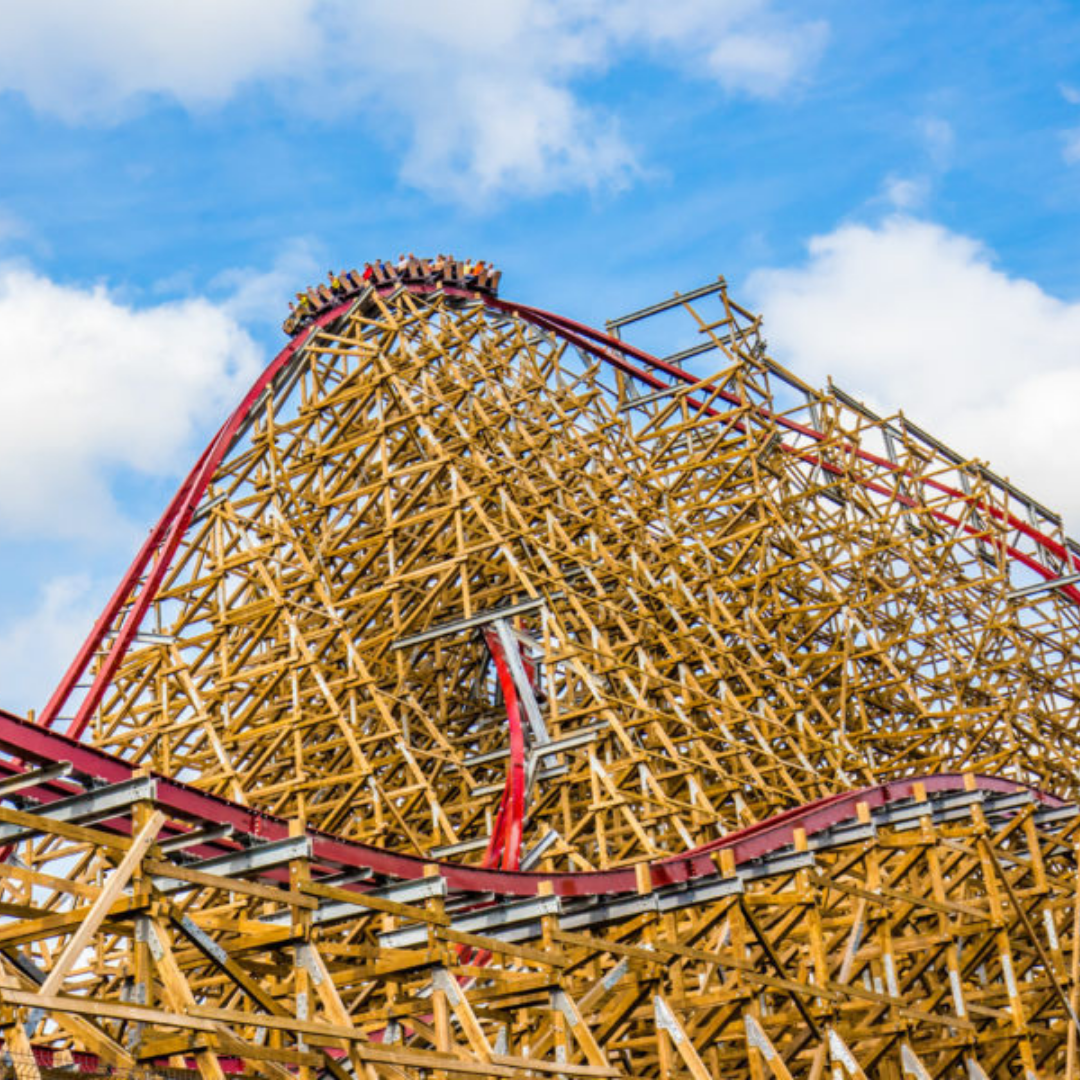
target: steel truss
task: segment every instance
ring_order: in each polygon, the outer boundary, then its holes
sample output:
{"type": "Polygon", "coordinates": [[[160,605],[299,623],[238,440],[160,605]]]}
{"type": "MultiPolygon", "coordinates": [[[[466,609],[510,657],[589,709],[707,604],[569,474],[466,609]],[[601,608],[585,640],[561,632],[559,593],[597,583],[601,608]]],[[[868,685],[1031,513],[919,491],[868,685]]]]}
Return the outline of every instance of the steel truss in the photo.
{"type": "Polygon", "coordinates": [[[1080,559],[1051,512],[900,417],[880,418],[836,388],[816,393],[768,356],[757,319],[730,299],[722,281],[693,298],[719,297],[716,319],[685,303],[702,341],[666,361],[553,314],[452,289],[373,289],[323,317],[276,358],[208,447],[158,524],[36,725],[0,715],[0,747],[8,756],[0,806],[0,990],[6,1046],[25,1080],[81,1054],[97,1067],[344,1076],[985,1077],[1075,1075],[1080,947],[1076,702],[1080,559]],[[715,368],[700,379],[670,361],[693,356],[715,368]]]}

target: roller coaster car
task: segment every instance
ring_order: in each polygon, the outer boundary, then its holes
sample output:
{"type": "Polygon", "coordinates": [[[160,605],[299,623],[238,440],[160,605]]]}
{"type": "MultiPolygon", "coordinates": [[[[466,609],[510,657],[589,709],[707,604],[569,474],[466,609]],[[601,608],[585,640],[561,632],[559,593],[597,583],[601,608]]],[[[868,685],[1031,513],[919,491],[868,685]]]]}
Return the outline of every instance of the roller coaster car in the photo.
{"type": "Polygon", "coordinates": [[[426,260],[422,261],[415,258],[410,258],[403,270],[399,271],[399,276],[402,282],[407,284],[412,283],[424,283],[430,272],[430,265],[426,260]]]}
{"type": "MultiPolygon", "coordinates": [[[[430,260],[411,258],[400,271],[380,261],[371,264],[371,284],[378,288],[402,284],[407,286],[442,285],[452,288],[469,290],[493,297],[497,296],[502,273],[486,264],[479,274],[467,273],[466,266],[459,261],[450,259],[437,269],[430,260]]],[[[302,295],[306,300],[283,321],[282,329],[288,336],[296,336],[315,318],[362,291],[368,283],[360,272],[354,269],[331,277],[331,285],[320,284],[306,288],[302,295]]]]}
{"type": "Polygon", "coordinates": [[[440,277],[443,284],[452,287],[464,287],[465,283],[464,267],[459,261],[447,259],[444,264],[441,271],[440,277]]]}

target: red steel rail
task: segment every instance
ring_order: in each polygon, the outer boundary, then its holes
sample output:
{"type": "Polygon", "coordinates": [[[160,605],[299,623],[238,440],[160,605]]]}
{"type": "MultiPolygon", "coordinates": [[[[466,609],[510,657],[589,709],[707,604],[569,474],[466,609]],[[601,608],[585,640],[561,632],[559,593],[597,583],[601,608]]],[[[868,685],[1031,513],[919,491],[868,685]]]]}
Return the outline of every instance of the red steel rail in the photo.
{"type": "MultiPolygon", "coordinates": [[[[273,381],[315,333],[344,315],[355,301],[349,300],[319,316],[304,333],[295,336],[271,361],[204,450],[147,539],[38,718],[40,726],[51,728],[127,603],[131,605],[68,729],[75,740],[82,734],[131,645],[210,482],[251,413],[273,381]]],[[[491,309],[521,317],[658,390],[671,389],[674,383],[697,384],[694,376],[627,343],[569,319],[521,304],[447,287],[445,294],[468,299],[482,299],[491,309]]],[[[919,478],[920,482],[997,519],[1029,538],[1048,557],[1047,562],[1002,541],[996,541],[1008,557],[1052,582],[1061,572],[1050,564],[1051,557],[1073,569],[1080,569],[1080,561],[1062,544],[1006,511],[933,479],[919,478]]],[[[853,457],[902,477],[911,477],[910,470],[858,448],[853,457]]],[[[855,478],[870,491],[894,498],[911,509],[919,502],[868,477],[855,478]]],[[[819,442],[826,436],[785,416],[772,415],[772,419],[785,429],[819,442]]],[[[842,470],[803,449],[782,443],[782,449],[837,475],[842,470]]],[[[928,512],[942,522],[973,535],[981,534],[977,527],[931,507],[928,512]]],[[[731,404],[742,404],[735,396],[708,386],[701,388],[731,404]]],[[[1063,585],[1061,592],[1080,606],[1080,589],[1063,585]]],[[[433,288],[413,285],[411,291],[422,294],[433,288]]],[[[708,416],[716,411],[699,405],[708,416]]]]}
{"type": "MultiPolygon", "coordinates": [[[[811,836],[842,823],[857,820],[859,803],[865,803],[871,810],[916,797],[916,784],[930,796],[969,789],[998,794],[1029,792],[1036,801],[1048,807],[1066,806],[1065,801],[1026,785],[1003,778],[955,773],[910,778],[822,798],[742,829],[695,849],[655,860],[649,864],[651,884],[656,888],[717,874],[716,853],[730,849],[736,867],[792,845],[796,828],[811,836]]],[[[427,867],[436,867],[450,890],[492,893],[499,896],[535,896],[541,882],[550,882],[555,895],[569,897],[634,893],[639,885],[634,866],[602,871],[548,873],[476,867],[396,853],[346,839],[308,827],[314,863],[368,870],[390,879],[413,880],[424,877],[427,867]]],[[[110,784],[132,779],[136,770],[126,761],[0,709],[0,749],[20,762],[42,765],[68,760],[77,774],[110,784]]],[[[290,836],[288,820],[247,807],[165,776],[150,773],[156,780],[156,803],[173,817],[200,827],[231,825],[235,831],[265,841],[285,840],[290,836]]],[[[67,793],[56,784],[23,792],[48,803],[67,793]]],[[[16,772],[24,766],[11,762],[4,771],[16,772]]]]}
{"type": "Polygon", "coordinates": [[[509,737],[510,764],[496,820],[485,856],[483,866],[491,868],[500,866],[505,870],[519,869],[525,812],[525,743],[519,695],[511,673],[502,643],[494,632],[488,631],[484,636],[495,666],[507,713],[509,737]]]}

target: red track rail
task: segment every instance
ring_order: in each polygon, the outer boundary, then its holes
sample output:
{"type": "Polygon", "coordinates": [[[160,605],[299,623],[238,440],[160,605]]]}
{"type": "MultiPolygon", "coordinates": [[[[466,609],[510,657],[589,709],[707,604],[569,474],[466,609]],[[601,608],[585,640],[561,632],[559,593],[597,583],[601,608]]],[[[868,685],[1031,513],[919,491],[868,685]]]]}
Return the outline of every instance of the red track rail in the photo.
{"type": "MultiPolygon", "coordinates": [[[[81,736],[132,643],[211,480],[261,396],[302,347],[319,330],[341,317],[352,304],[351,300],[323,313],[305,332],[292,339],[267,366],[197,460],[123,578],[38,719],[40,727],[51,728],[126,604],[132,604],[67,733],[73,742],[81,736]]],[[[696,384],[694,376],[620,340],[563,317],[509,301],[480,296],[491,309],[521,317],[660,391],[677,383],[696,384]]],[[[1073,568],[1080,568],[1080,562],[1061,544],[1015,516],[935,480],[918,478],[920,482],[999,520],[1031,539],[1039,550],[1073,568]]],[[[1008,557],[1051,581],[1061,572],[1018,548],[1000,543],[1008,557]]],[[[912,475],[907,469],[859,449],[854,458],[906,478],[912,475]]],[[[870,491],[892,497],[914,509],[919,503],[867,477],[857,478],[870,491]]],[[[785,416],[771,417],[785,429],[819,442],[826,436],[785,416]]],[[[799,447],[785,445],[784,450],[837,475],[842,470],[799,447]]],[[[977,536],[981,530],[932,507],[929,512],[946,524],[977,536]]],[[[736,396],[708,387],[702,388],[733,405],[743,404],[736,396]]],[[[1080,606],[1080,590],[1064,586],[1061,592],[1080,606]]],[[[473,300],[476,294],[446,288],[447,294],[473,300]]],[[[413,287],[415,293],[431,292],[431,288],[413,287]]],[[[708,416],[717,411],[699,405],[708,416]]],[[[508,847],[501,852],[505,863],[508,847]]]]}
{"type": "Polygon", "coordinates": [[[483,863],[485,867],[493,868],[499,865],[505,870],[519,870],[525,811],[525,743],[521,712],[522,706],[501,641],[495,633],[488,631],[484,637],[494,662],[508,717],[510,765],[496,820],[483,863]]]}
{"type": "MultiPolygon", "coordinates": [[[[0,743],[16,756],[42,761],[70,759],[77,769],[111,782],[129,778],[132,770],[123,761],[81,744],[79,739],[133,641],[212,478],[263,394],[312,335],[347,312],[352,300],[326,312],[275,356],[207,446],[147,539],[40,716],[37,727],[3,713],[0,743]],[[132,604],[66,736],[48,731],[125,606],[132,604]]],[[[524,747],[519,705],[499,650],[492,651],[510,718],[511,769],[484,868],[437,864],[453,887],[525,895],[534,894],[539,877],[516,870],[524,811],[524,747]],[[515,733],[523,752],[514,757],[515,733]]],[[[718,848],[733,848],[738,863],[786,845],[794,827],[826,827],[853,815],[855,802],[867,800],[872,807],[910,795],[914,781],[903,781],[815,802],[692,852],[652,864],[657,885],[715,872],[711,856],[718,848]]],[[[692,375],[626,343],[558,315],[504,300],[484,298],[490,308],[523,318],[660,391],[680,382],[698,382],[692,375]]],[[[244,808],[165,777],[158,787],[169,794],[172,810],[195,821],[229,822],[242,831],[272,839],[287,836],[287,826],[281,819],[244,808]]],[[[425,862],[313,832],[319,847],[331,861],[366,866],[393,877],[417,877],[425,862]]],[[[1017,518],[936,480],[919,481],[1000,520],[1031,540],[1048,555],[1071,566],[1080,565],[1064,546],[1017,518]]],[[[550,877],[557,893],[568,895],[617,892],[635,889],[632,869],[588,875],[575,874],[550,877]]],[[[1027,553],[1003,544],[1007,555],[1050,581],[1060,572],[1027,553]]],[[[786,417],[771,418],[785,429],[820,442],[825,435],[786,417]]],[[[858,449],[855,458],[905,477],[911,474],[894,463],[858,449]]],[[[924,779],[928,791],[952,791],[962,782],[956,774],[924,779]]],[[[803,449],[786,444],[783,449],[836,474],[840,469],[803,449]]],[[[865,487],[915,508],[918,503],[863,476],[865,487]]],[[[939,510],[929,511],[943,522],[977,535],[977,529],[939,510]]],[[[983,777],[982,788],[1013,792],[1019,785],[983,777]]],[[[703,387],[731,405],[743,404],[731,393],[703,387]]],[[[1061,592],[1080,605],[1080,591],[1067,587],[1061,592]]],[[[473,299],[473,294],[447,289],[448,294],[473,299]]],[[[717,410],[700,406],[708,416],[717,410]]]]}
{"type": "MultiPolygon", "coordinates": [[[[860,802],[873,809],[913,798],[919,783],[928,795],[965,790],[972,781],[979,792],[1004,794],[1028,791],[1044,806],[1065,806],[1065,801],[1024,784],[996,777],[949,773],[907,779],[830,796],[788,811],[693,850],[655,860],[650,865],[650,879],[654,888],[717,874],[714,857],[720,850],[731,850],[736,867],[791,845],[797,828],[812,836],[841,823],[856,820],[860,802]]],[[[540,882],[550,882],[556,895],[568,897],[633,893],[638,889],[634,866],[612,870],[553,874],[475,867],[395,853],[309,828],[314,863],[369,870],[386,877],[407,880],[423,878],[427,867],[435,867],[451,890],[489,892],[502,896],[536,896],[540,882]]],[[[134,778],[134,768],[119,758],[0,710],[0,748],[20,761],[43,765],[69,760],[75,772],[111,784],[134,778]]],[[[232,825],[236,831],[268,841],[289,838],[289,821],[205,792],[171,778],[151,773],[157,781],[156,803],[173,817],[201,826],[232,825]]],[[[48,803],[68,793],[55,784],[25,792],[48,803]]],[[[18,771],[22,766],[8,765],[8,771],[18,771]]]]}

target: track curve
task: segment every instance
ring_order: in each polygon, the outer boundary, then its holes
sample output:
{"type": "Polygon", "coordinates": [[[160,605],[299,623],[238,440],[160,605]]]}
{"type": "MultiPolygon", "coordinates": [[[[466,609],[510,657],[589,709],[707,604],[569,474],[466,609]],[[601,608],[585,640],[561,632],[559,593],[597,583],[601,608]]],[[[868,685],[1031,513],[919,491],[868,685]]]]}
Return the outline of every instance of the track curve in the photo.
{"type": "MultiPolygon", "coordinates": [[[[873,810],[921,797],[966,792],[985,794],[1028,794],[1037,804],[1056,809],[1067,805],[1063,799],[1013,781],[967,773],[946,773],[918,777],[830,796],[780,814],[695,849],[648,863],[651,885],[657,888],[717,875],[718,865],[713,856],[722,851],[730,852],[734,869],[791,846],[796,829],[811,837],[837,825],[858,821],[860,805],[873,810]]],[[[509,897],[533,897],[547,884],[558,897],[595,897],[634,894],[640,887],[640,877],[633,867],[616,870],[553,874],[492,867],[475,867],[393,853],[309,828],[314,858],[339,867],[371,870],[387,878],[410,882],[437,874],[454,890],[509,897]]],[[[125,761],[0,710],[0,747],[13,757],[39,766],[69,760],[78,773],[103,783],[116,784],[134,779],[135,771],[125,761]]],[[[158,775],[156,802],[168,811],[198,827],[231,824],[239,834],[265,843],[290,837],[289,821],[207,793],[166,776],[158,775]]],[[[28,789],[45,806],[71,793],[62,786],[28,789]]],[[[199,853],[209,858],[231,849],[207,845],[199,853]]],[[[7,764],[8,775],[17,775],[20,770],[7,764]]]]}

